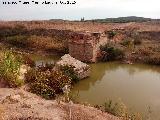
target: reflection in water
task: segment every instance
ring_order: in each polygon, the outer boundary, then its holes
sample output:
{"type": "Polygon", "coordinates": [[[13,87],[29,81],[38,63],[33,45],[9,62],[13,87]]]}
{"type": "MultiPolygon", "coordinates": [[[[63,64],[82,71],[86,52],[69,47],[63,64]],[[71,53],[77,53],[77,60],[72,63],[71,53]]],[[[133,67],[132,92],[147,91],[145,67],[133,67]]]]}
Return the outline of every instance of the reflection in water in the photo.
{"type": "Polygon", "coordinates": [[[135,111],[143,113],[147,112],[146,111],[149,106],[152,111],[152,116],[151,114],[152,119],[157,120],[155,119],[160,119],[160,92],[159,94],[160,88],[160,67],[154,66],[144,65],[138,64],[132,65],[115,63],[111,62],[113,63],[103,63],[91,64],[92,71],[90,77],[86,79],[81,81],[77,84],[76,84],[72,90],[73,93],[79,91],[79,96],[77,101],[84,102],[88,102],[92,104],[97,104],[102,105],[105,101],[107,99],[111,99],[116,101],[120,98],[129,108],[131,111],[135,111]]]}
{"type": "Polygon", "coordinates": [[[53,64],[60,59],[60,56],[52,55],[53,56],[49,55],[51,56],[45,56],[32,54],[30,56],[35,62],[36,66],[38,66],[44,64],[45,66],[46,63],[51,64],[53,64]]]}

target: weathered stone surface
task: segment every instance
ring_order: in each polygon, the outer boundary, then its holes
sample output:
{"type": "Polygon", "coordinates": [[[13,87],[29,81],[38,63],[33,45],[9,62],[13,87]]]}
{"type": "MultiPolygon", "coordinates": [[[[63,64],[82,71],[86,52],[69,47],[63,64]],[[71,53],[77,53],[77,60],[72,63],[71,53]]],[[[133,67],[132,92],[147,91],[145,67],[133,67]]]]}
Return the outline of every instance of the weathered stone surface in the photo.
{"type": "Polygon", "coordinates": [[[75,58],[81,61],[86,62],[96,62],[97,60],[97,54],[99,50],[99,46],[102,44],[108,43],[107,42],[107,36],[102,33],[92,32],[94,33],[86,32],[75,32],[70,35],[72,37],[69,40],[68,44],[69,48],[69,54],[75,58]]]}
{"type": "Polygon", "coordinates": [[[67,54],[63,56],[62,55],[60,62],[59,60],[56,64],[56,68],[59,68],[60,66],[71,65],[69,66],[74,66],[75,68],[74,67],[75,72],[80,80],[81,79],[88,77],[90,74],[90,66],[72,57],[68,54],[67,54]]]}

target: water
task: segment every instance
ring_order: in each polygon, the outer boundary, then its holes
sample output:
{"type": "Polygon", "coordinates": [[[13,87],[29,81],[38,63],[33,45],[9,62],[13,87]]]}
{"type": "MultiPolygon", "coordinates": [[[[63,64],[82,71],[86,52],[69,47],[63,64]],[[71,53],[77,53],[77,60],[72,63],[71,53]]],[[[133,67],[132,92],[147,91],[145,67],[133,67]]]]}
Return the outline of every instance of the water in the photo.
{"type": "MultiPolygon", "coordinates": [[[[160,120],[160,67],[140,64],[129,65],[127,64],[123,64],[115,62],[111,62],[109,63],[102,63],[90,64],[91,68],[91,73],[90,77],[83,80],[82,80],[76,84],[74,86],[71,92],[74,94],[78,94],[78,96],[76,100],[80,102],[87,102],[94,105],[100,105],[104,104],[106,100],[110,99],[116,102],[117,100],[121,99],[122,102],[127,106],[130,111],[134,112],[138,112],[142,114],[143,116],[152,118],[149,120],[160,120]]],[[[32,59],[36,61],[36,65],[40,65],[43,63],[53,63],[57,61],[61,57],[57,56],[51,56],[31,55],[32,59]]]]}
{"type": "Polygon", "coordinates": [[[60,56],[54,55],[41,55],[35,54],[31,54],[29,55],[32,60],[35,61],[35,65],[38,66],[44,64],[45,66],[46,63],[51,64],[53,64],[60,59],[60,56]]]}
{"type": "Polygon", "coordinates": [[[151,120],[160,120],[160,67],[156,66],[152,66],[139,64],[130,65],[126,64],[122,64],[115,62],[111,62],[113,63],[103,63],[91,64],[91,70],[92,68],[91,76],[85,80],[81,80],[79,83],[75,84],[72,90],[72,92],[76,94],[78,93],[77,101],[82,102],[87,102],[94,105],[96,104],[101,105],[108,99],[115,101],[119,99],[128,107],[130,111],[134,112],[138,112],[142,114],[143,116],[147,116],[151,117],[151,120]]]}

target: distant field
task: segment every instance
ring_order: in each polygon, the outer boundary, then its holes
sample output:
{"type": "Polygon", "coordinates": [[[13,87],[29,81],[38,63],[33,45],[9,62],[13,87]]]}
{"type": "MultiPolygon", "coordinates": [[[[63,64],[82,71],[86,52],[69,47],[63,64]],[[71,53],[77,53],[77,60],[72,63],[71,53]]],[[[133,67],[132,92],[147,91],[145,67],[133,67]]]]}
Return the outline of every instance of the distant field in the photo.
{"type": "Polygon", "coordinates": [[[138,29],[140,31],[160,31],[160,22],[144,22],[138,23],[134,22],[126,23],[107,23],[89,22],[82,22],[64,21],[17,21],[7,22],[1,21],[0,24],[0,28],[5,27],[13,27],[17,25],[23,25],[28,29],[42,28],[47,29],[54,29],[65,30],[82,31],[100,32],[102,32],[106,30],[116,29],[123,28],[125,29],[134,28],[138,29]]]}

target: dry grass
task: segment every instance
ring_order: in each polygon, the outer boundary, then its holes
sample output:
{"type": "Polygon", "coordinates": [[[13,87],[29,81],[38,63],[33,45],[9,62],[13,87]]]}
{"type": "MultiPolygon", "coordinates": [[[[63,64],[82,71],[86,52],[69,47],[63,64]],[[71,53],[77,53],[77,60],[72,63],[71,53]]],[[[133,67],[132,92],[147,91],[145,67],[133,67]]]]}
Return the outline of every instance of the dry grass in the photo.
{"type": "Polygon", "coordinates": [[[55,48],[53,49],[58,49],[63,48],[63,44],[61,42],[57,42],[54,38],[48,37],[37,36],[33,35],[34,36],[30,36],[28,40],[28,41],[32,47],[42,49],[46,48],[50,49],[55,48]]]}
{"type": "Polygon", "coordinates": [[[3,106],[0,104],[0,120],[4,120],[3,116],[4,110],[3,106]]]}
{"type": "Polygon", "coordinates": [[[100,31],[102,32],[106,30],[110,30],[116,28],[127,28],[125,29],[132,28],[138,28],[140,32],[141,31],[160,31],[160,24],[158,23],[151,22],[137,23],[98,23],[86,22],[82,22],[64,21],[17,21],[19,22],[14,21],[10,22],[6,22],[0,21],[0,27],[3,26],[7,27],[8,26],[13,27],[20,24],[20,25],[24,25],[28,29],[42,28],[49,29],[59,29],[64,30],[68,29],[76,31],[89,31],[96,32],[100,31]]]}

